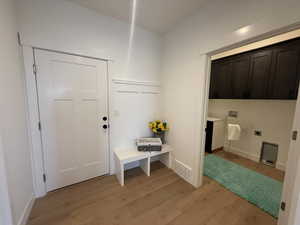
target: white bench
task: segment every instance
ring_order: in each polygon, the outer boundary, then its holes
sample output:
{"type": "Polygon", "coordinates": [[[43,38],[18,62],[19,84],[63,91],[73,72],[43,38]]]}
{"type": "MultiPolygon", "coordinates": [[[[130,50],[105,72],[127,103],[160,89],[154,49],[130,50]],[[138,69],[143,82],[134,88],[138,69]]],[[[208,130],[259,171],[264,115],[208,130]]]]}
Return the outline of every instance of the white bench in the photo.
{"type": "Polygon", "coordinates": [[[126,164],[138,161],[141,168],[145,173],[148,176],[150,176],[151,167],[151,159],[157,158],[164,164],[169,168],[171,167],[171,155],[170,155],[172,150],[170,146],[168,145],[163,145],[162,147],[162,151],[152,152],[141,152],[137,151],[137,148],[127,149],[117,149],[114,151],[115,171],[116,176],[122,187],[124,184],[124,176],[125,166],[126,164]]]}

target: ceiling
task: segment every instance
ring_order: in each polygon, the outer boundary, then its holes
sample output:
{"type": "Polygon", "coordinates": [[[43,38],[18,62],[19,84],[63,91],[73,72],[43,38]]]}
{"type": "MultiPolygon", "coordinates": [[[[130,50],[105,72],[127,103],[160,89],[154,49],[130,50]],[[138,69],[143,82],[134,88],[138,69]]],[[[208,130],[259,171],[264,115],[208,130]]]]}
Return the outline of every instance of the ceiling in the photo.
{"type": "MultiPolygon", "coordinates": [[[[193,14],[198,11],[203,4],[205,0],[137,0],[136,24],[148,30],[162,34],[170,30],[179,22],[186,17],[193,14]]],[[[82,6],[95,10],[99,13],[104,15],[113,17],[125,21],[130,21],[132,12],[132,0],[68,0],[79,4],[82,6]]]]}

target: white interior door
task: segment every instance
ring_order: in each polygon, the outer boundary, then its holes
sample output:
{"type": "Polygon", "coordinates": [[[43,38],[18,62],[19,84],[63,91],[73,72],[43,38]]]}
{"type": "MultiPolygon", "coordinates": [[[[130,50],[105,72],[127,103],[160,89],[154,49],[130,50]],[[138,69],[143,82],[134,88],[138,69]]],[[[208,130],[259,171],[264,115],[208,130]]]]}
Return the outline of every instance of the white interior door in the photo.
{"type": "Polygon", "coordinates": [[[39,100],[41,125],[42,129],[42,138],[47,182],[47,192],[56,189],[108,173],[108,130],[103,128],[103,125],[107,125],[107,121],[103,121],[103,117],[107,117],[107,62],[83,57],[40,50],[35,50],[35,54],[37,69],[37,81],[39,100]]]}

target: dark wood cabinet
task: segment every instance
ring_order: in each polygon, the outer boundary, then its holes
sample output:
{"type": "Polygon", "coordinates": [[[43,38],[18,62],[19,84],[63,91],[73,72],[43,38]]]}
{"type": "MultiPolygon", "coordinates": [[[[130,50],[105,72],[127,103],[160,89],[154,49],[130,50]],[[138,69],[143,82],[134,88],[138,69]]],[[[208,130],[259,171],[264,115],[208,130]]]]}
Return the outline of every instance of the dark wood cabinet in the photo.
{"type": "Polygon", "coordinates": [[[270,86],[271,86],[269,94],[273,99],[295,99],[297,98],[299,82],[300,68],[300,55],[299,46],[291,44],[287,46],[281,46],[273,51],[272,65],[270,86]]]}
{"type": "Polygon", "coordinates": [[[300,74],[300,38],[248,52],[216,60],[212,62],[211,73],[210,98],[213,99],[296,99],[297,97],[300,74]]]}
{"type": "Polygon", "coordinates": [[[250,67],[250,59],[248,55],[244,56],[243,56],[232,59],[231,67],[232,65],[231,74],[231,79],[232,97],[236,99],[242,99],[247,98],[249,97],[248,88],[248,82],[250,67]]]}
{"type": "Polygon", "coordinates": [[[210,94],[212,98],[222,98],[226,99],[227,98],[231,98],[232,94],[231,83],[231,63],[232,62],[224,60],[226,61],[217,62],[213,63],[212,69],[211,72],[211,76],[213,80],[211,83],[211,90],[210,94]]]}
{"type": "Polygon", "coordinates": [[[268,50],[256,52],[255,53],[251,55],[250,60],[250,72],[248,84],[248,89],[247,91],[249,95],[248,97],[251,99],[264,99],[268,98],[268,92],[270,76],[272,51],[268,50]]]}

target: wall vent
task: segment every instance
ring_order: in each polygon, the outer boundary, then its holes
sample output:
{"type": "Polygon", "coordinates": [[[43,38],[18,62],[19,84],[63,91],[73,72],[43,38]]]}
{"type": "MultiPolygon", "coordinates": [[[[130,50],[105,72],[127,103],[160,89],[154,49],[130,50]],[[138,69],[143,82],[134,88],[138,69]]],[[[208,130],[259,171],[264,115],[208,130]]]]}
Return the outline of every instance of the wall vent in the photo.
{"type": "Polygon", "coordinates": [[[174,170],[178,175],[184,179],[189,182],[191,182],[192,170],[192,169],[183,163],[175,159],[174,162],[174,170]]]}
{"type": "Polygon", "coordinates": [[[263,142],[262,147],[260,159],[261,162],[267,165],[269,165],[275,167],[277,160],[278,154],[278,150],[279,146],[276,144],[271,143],[263,142]]]}

